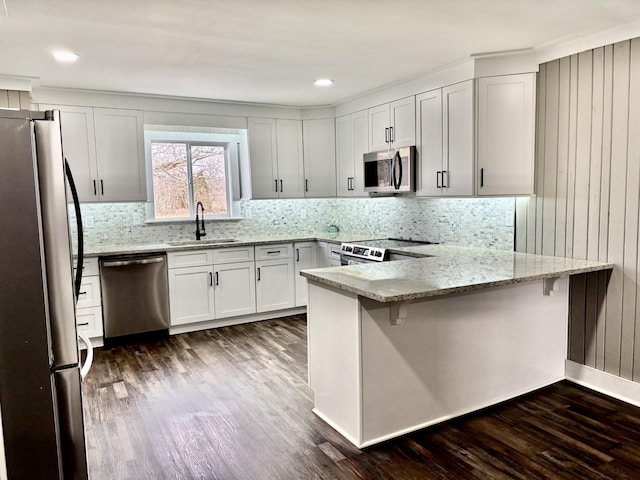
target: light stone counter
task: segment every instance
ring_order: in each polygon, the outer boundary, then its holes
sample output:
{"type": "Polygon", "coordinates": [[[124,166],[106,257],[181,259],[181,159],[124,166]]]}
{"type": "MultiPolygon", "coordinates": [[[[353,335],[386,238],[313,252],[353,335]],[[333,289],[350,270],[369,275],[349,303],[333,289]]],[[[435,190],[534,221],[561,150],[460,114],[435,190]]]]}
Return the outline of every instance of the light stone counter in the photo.
{"type": "Polygon", "coordinates": [[[223,241],[226,240],[207,237],[200,241],[192,240],[186,240],[178,242],[165,242],[138,244],[119,244],[91,246],[85,248],[85,257],[92,257],[112,255],[122,255],[169,251],[238,247],[242,246],[311,241],[322,241],[336,243],[360,241],[370,239],[370,236],[360,234],[337,232],[339,233],[317,232],[319,233],[279,234],[237,238],[233,242],[223,241]]]}
{"type": "Polygon", "coordinates": [[[437,245],[400,248],[396,251],[429,256],[424,258],[340,267],[306,270],[300,273],[312,281],[359,295],[380,302],[395,302],[456,293],[549,278],[556,278],[613,268],[613,264],[487,249],[437,245]]]}

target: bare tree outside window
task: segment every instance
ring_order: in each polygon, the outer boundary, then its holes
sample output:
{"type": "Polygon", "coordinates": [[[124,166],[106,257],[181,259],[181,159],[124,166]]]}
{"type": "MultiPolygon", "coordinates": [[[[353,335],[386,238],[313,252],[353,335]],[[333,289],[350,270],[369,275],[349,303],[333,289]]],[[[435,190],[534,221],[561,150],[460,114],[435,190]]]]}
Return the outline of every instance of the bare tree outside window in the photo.
{"type": "Polygon", "coordinates": [[[224,147],[218,146],[197,146],[191,146],[192,171],[194,194],[194,203],[201,201],[205,208],[206,213],[212,215],[227,215],[227,199],[225,165],[225,151],[224,147]]]}
{"type": "Polygon", "coordinates": [[[226,168],[226,154],[224,146],[216,145],[193,144],[182,142],[155,142],[151,142],[151,155],[153,183],[155,219],[189,218],[194,210],[194,205],[200,200],[203,204],[207,215],[228,215],[226,168]],[[190,182],[193,188],[190,193],[190,182]]]}
{"type": "Polygon", "coordinates": [[[153,174],[154,205],[156,218],[174,218],[189,217],[188,173],[187,168],[187,150],[185,144],[175,143],[160,143],[152,142],[151,151],[153,174]]]}

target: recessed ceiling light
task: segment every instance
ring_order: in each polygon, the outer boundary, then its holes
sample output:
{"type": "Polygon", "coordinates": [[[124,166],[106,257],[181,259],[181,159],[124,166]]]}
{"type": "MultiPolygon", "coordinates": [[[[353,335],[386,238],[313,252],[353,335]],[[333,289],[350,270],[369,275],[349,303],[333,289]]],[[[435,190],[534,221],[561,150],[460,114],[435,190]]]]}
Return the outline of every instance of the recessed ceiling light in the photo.
{"type": "Polygon", "coordinates": [[[314,81],[315,86],[329,86],[333,84],[333,80],[329,79],[318,79],[314,81]]]}
{"type": "Polygon", "coordinates": [[[76,61],[79,57],[79,55],[69,51],[65,51],[59,50],[61,51],[56,51],[52,52],[53,57],[59,62],[66,63],[72,63],[76,61]]]}

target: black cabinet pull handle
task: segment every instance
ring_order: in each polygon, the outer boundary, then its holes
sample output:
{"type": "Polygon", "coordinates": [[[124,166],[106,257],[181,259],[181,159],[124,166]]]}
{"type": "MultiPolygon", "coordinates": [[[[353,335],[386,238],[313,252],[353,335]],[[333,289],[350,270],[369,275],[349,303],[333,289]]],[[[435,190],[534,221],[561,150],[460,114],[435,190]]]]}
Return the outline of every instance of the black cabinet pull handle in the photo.
{"type": "Polygon", "coordinates": [[[437,188],[441,188],[440,180],[441,172],[442,171],[437,171],[436,174],[436,186],[437,188]]]}
{"type": "Polygon", "coordinates": [[[210,282],[209,281],[211,287],[212,285],[213,287],[213,276],[212,272],[209,272],[210,282]]]}
{"type": "Polygon", "coordinates": [[[385,143],[389,143],[389,128],[385,128],[385,143]]]}
{"type": "Polygon", "coordinates": [[[260,267],[258,267],[257,270],[257,280],[260,281],[261,279],[260,271],[260,267]]]}
{"type": "Polygon", "coordinates": [[[297,247],[296,252],[296,261],[299,262],[300,260],[299,250],[297,247]]]}
{"type": "Polygon", "coordinates": [[[394,131],[393,133],[394,128],[392,127],[390,127],[390,139],[389,143],[393,143],[395,140],[394,135],[394,131]]]}
{"type": "Polygon", "coordinates": [[[215,284],[217,287],[219,284],[219,272],[216,271],[215,274],[215,279],[216,277],[215,284]]]}
{"type": "Polygon", "coordinates": [[[83,322],[85,323],[79,323],[76,325],[81,326],[87,326],[90,324],[87,322],[83,322]]]}
{"type": "Polygon", "coordinates": [[[309,190],[308,183],[308,179],[305,179],[305,191],[308,192],[309,190]]]}
{"type": "Polygon", "coordinates": [[[101,188],[101,195],[104,195],[104,188],[103,181],[101,178],[100,182],[101,188]]]}
{"type": "Polygon", "coordinates": [[[97,194],[97,190],[96,181],[94,178],[93,182],[93,186],[94,196],[98,195],[97,194]]]}
{"type": "Polygon", "coordinates": [[[279,254],[282,252],[279,250],[275,251],[267,251],[267,254],[279,254]]]}
{"type": "Polygon", "coordinates": [[[275,179],[275,192],[278,192],[278,181],[279,180],[275,179]]]}
{"type": "Polygon", "coordinates": [[[448,175],[447,171],[442,171],[442,188],[448,188],[448,186],[449,185],[445,184],[445,173],[448,181],[448,175]]]}
{"type": "Polygon", "coordinates": [[[480,171],[480,187],[482,188],[484,184],[484,168],[481,168],[480,171]]]}
{"type": "Polygon", "coordinates": [[[85,295],[88,293],[85,291],[81,291],[77,294],[80,295],[85,295]]]}
{"type": "Polygon", "coordinates": [[[283,190],[283,181],[284,180],[280,179],[280,191],[282,194],[283,190]]]}

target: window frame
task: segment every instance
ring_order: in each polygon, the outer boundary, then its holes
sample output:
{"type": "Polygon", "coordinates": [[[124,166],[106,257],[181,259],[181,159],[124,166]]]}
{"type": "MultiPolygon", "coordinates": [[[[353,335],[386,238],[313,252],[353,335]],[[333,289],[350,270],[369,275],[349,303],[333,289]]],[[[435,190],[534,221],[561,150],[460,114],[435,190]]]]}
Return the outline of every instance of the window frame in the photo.
{"type": "Polygon", "coordinates": [[[205,212],[205,218],[209,220],[234,220],[241,219],[241,201],[243,197],[243,170],[248,161],[245,157],[247,149],[247,134],[245,129],[204,128],[200,127],[182,127],[167,125],[145,124],[144,134],[145,148],[145,158],[147,178],[147,208],[146,223],[174,223],[194,221],[195,215],[195,207],[193,189],[193,181],[190,146],[194,145],[215,146],[222,146],[225,150],[225,176],[227,215],[213,215],[205,212]],[[187,154],[189,209],[189,217],[167,218],[155,217],[153,174],[153,165],[151,149],[152,143],[170,143],[185,144],[187,148],[187,154]]]}

